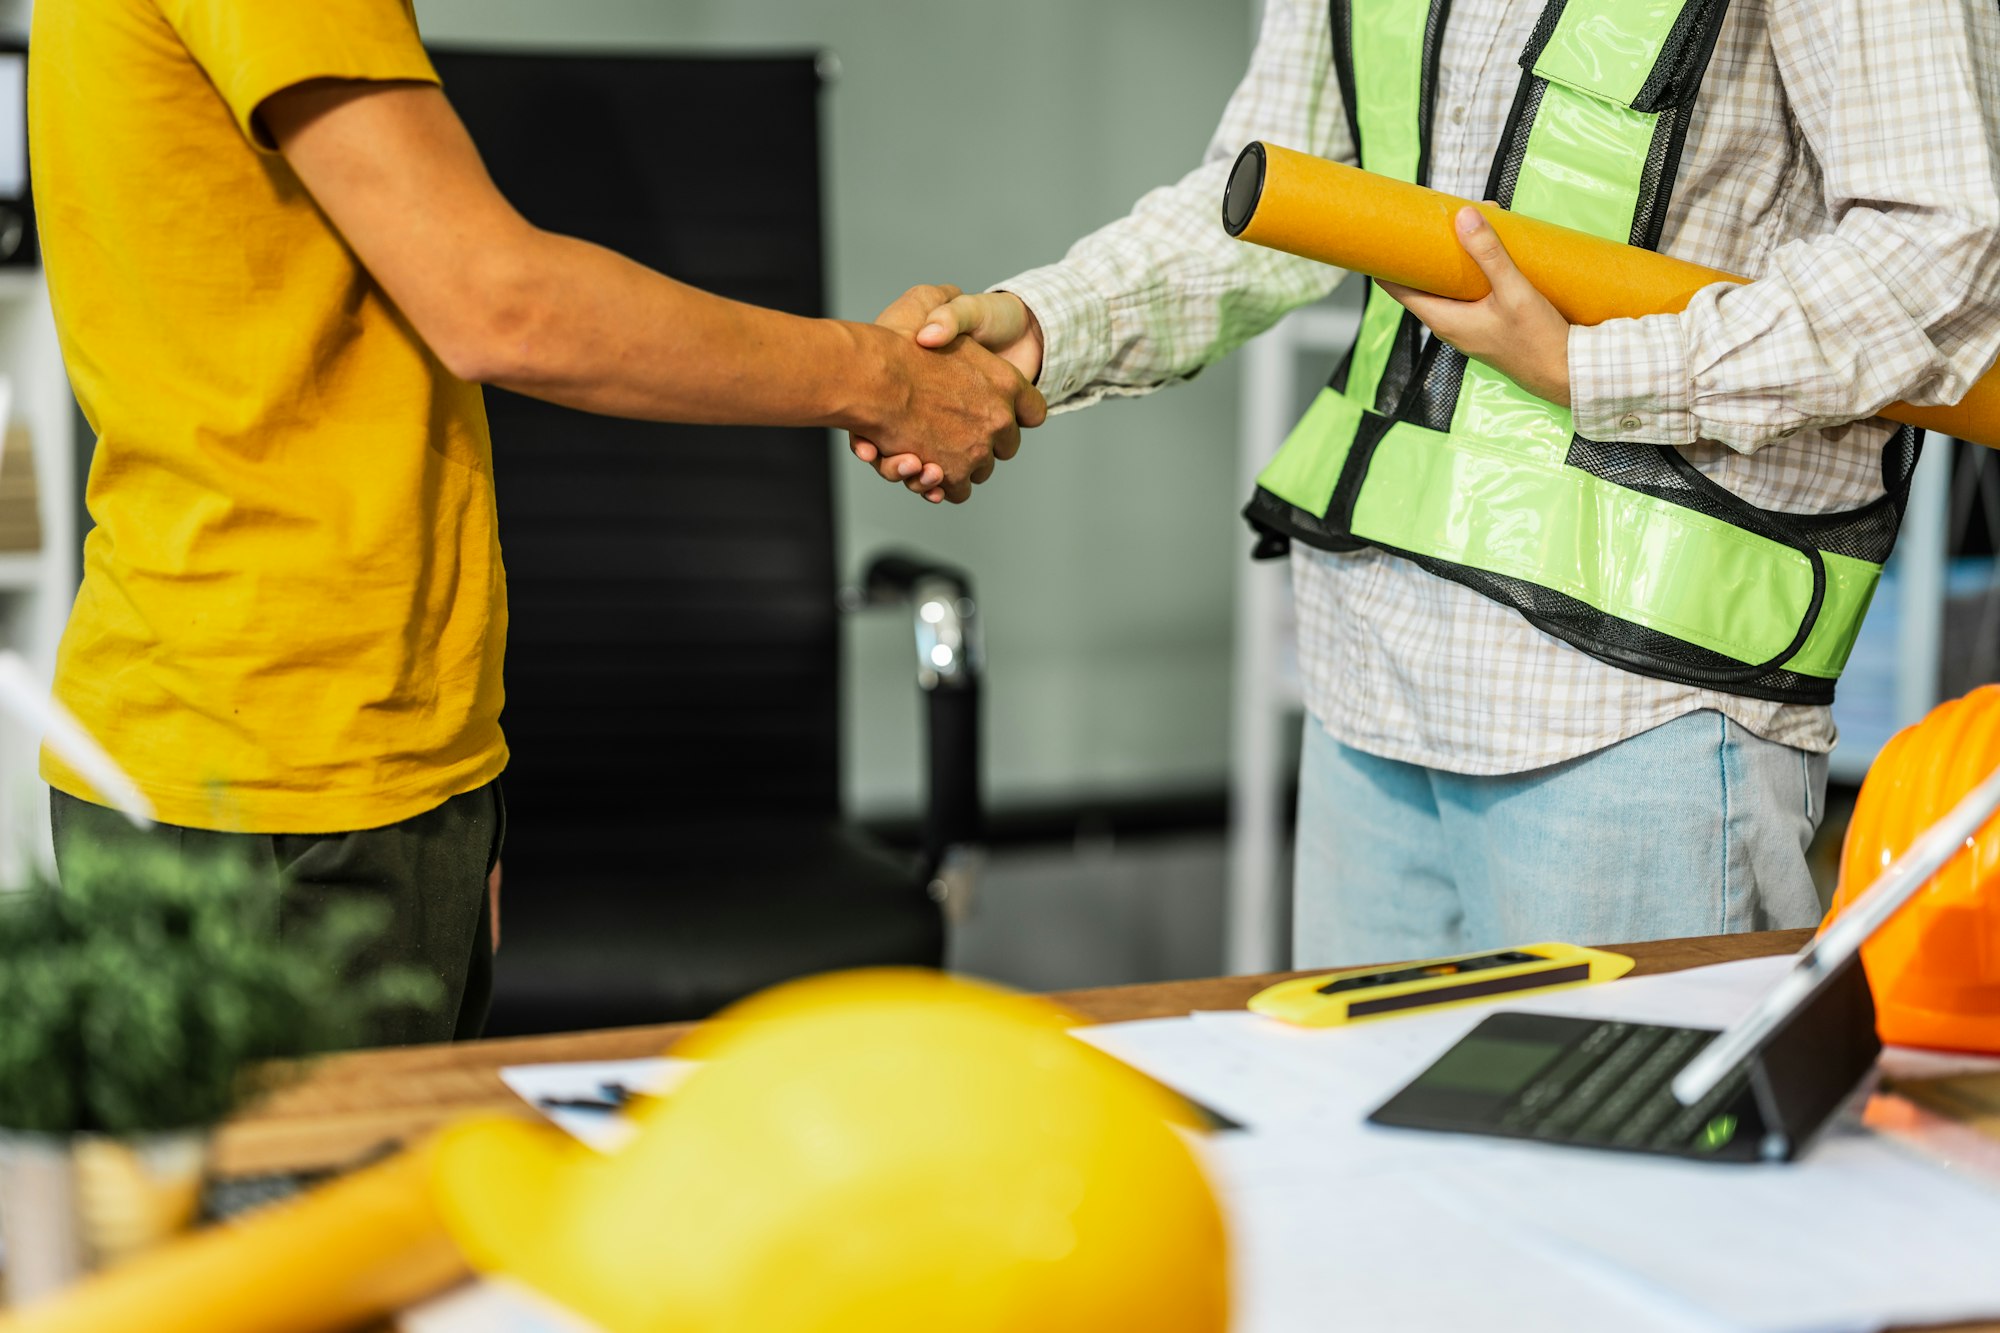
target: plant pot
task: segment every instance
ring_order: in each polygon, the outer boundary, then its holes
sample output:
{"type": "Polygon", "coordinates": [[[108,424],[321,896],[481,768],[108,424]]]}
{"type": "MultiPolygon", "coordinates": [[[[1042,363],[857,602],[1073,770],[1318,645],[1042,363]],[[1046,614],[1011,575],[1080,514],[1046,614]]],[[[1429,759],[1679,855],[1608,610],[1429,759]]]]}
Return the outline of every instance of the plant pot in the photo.
{"type": "Polygon", "coordinates": [[[59,1290],[95,1267],[117,1262],[186,1230],[198,1215],[209,1135],[201,1129],[135,1137],[0,1135],[0,1243],[3,1247],[8,1304],[23,1305],[59,1290]]]}

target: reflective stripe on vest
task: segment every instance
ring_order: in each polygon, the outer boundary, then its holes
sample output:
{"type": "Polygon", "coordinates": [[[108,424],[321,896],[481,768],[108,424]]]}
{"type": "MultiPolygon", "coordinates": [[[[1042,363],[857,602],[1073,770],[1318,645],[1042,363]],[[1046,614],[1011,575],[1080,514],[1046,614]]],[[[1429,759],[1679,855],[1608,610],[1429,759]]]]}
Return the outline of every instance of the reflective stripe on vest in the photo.
{"type": "MultiPolygon", "coordinates": [[[[1353,126],[1360,162],[1367,169],[1405,182],[1419,183],[1424,156],[1421,127],[1427,113],[1423,103],[1426,36],[1433,8],[1446,0],[1389,0],[1385,3],[1350,6],[1350,40],[1356,57],[1349,70],[1355,92],[1353,126]]],[[[1378,286],[1370,282],[1361,324],[1349,360],[1344,391],[1358,402],[1373,405],[1406,311],[1378,286]]]]}
{"type": "MultiPolygon", "coordinates": [[[[1388,404],[1376,401],[1403,311],[1371,284],[1361,332],[1340,386],[1322,392],[1262,476],[1249,515],[1266,528],[1338,551],[1364,543],[1402,554],[1514,605],[1538,624],[1592,653],[1646,674],[1774,698],[1823,701],[1844,664],[1880,574],[1880,561],[1821,549],[1780,516],[1756,510],[1701,478],[1670,449],[1585,443],[1574,436],[1570,412],[1531,394],[1497,371],[1435,347],[1425,353],[1430,376],[1388,404]],[[1630,648],[1628,632],[1591,633],[1535,615],[1536,588],[1624,625],[1640,627],[1700,653],[1630,648]],[[1573,461],[1582,449],[1652,451],[1679,469],[1663,486],[1611,479],[1573,461]],[[1456,398],[1437,398],[1427,426],[1415,404],[1458,371],[1456,398]],[[1531,589],[1501,597],[1507,579],[1531,589]]],[[[1685,116],[1709,49],[1689,50],[1691,27],[1720,25],[1718,4],[1692,0],[1556,0],[1538,28],[1508,144],[1502,143],[1489,194],[1521,212],[1632,244],[1655,245],[1684,123],[1662,124],[1662,115],[1685,116]]],[[[1351,44],[1341,65],[1364,167],[1415,180],[1430,109],[1422,104],[1441,32],[1425,0],[1336,0],[1336,40],[1351,44]]]]}

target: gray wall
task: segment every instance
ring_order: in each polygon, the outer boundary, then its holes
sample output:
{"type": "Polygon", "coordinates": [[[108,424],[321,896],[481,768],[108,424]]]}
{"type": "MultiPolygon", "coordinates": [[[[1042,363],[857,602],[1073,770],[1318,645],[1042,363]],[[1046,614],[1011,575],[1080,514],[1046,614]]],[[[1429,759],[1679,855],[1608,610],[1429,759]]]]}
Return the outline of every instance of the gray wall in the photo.
{"type": "MultiPolygon", "coordinates": [[[[1072,239],[1125,211],[1139,194],[1193,166],[1248,56],[1250,0],[670,0],[417,0],[418,15],[432,40],[584,48],[830,49],[842,69],[827,98],[833,312],[866,320],[908,285],[925,280],[979,287],[1060,255],[1072,239]]],[[[909,544],[967,565],[978,579],[989,653],[989,772],[995,805],[1215,788],[1225,775],[1231,576],[1247,548],[1234,477],[1236,370],[1225,363],[1184,388],[1059,419],[1030,437],[1021,454],[962,507],[928,506],[844,459],[840,516],[846,570],[883,544],[909,544]]],[[[857,625],[850,636],[849,799],[864,814],[914,809],[917,789],[917,709],[907,625],[890,617],[857,625]]],[[[700,133],[700,126],[660,127],[660,133],[700,133]]]]}

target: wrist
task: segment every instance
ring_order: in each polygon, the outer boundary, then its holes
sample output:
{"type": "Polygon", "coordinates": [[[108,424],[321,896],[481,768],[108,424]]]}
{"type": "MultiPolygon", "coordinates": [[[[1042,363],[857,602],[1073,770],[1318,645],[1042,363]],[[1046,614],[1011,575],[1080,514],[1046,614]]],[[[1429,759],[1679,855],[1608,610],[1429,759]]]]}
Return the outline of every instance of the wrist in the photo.
{"type": "Polygon", "coordinates": [[[896,369],[896,359],[904,339],[878,326],[847,321],[822,319],[832,350],[820,363],[827,368],[827,381],[820,406],[823,425],[867,436],[895,417],[897,399],[904,393],[905,379],[896,369]]]}
{"type": "Polygon", "coordinates": [[[1572,390],[1568,349],[1570,326],[1565,325],[1561,337],[1553,347],[1546,369],[1553,391],[1547,397],[1565,410],[1572,408],[1572,390]]]}
{"type": "Polygon", "coordinates": [[[1025,337],[1027,360],[1033,366],[1028,376],[1031,383],[1039,384],[1044,363],[1045,341],[1041,322],[1034,310],[1024,299],[1014,296],[1021,304],[1025,315],[1027,330],[1025,337]]]}
{"type": "Polygon", "coordinates": [[[1575,430],[1586,438],[1661,445],[1691,445],[1701,433],[1695,419],[1683,316],[1671,314],[1612,320],[1593,326],[1574,326],[1567,342],[1567,367],[1575,430]]]}
{"type": "Polygon", "coordinates": [[[1064,262],[1013,276],[996,286],[1019,299],[1033,318],[1037,372],[1032,378],[1050,405],[1070,403],[1082,394],[1087,402],[1099,396],[1093,390],[1107,374],[1121,335],[1114,331],[1110,303],[1078,265],[1064,262]]]}
{"type": "Polygon", "coordinates": [[[1019,336],[1005,347],[996,349],[1032,383],[1039,382],[1044,360],[1044,339],[1041,321],[1033,308],[1019,293],[1003,288],[995,288],[987,296],[1013,302],[1018,309],[1019,336]]]}

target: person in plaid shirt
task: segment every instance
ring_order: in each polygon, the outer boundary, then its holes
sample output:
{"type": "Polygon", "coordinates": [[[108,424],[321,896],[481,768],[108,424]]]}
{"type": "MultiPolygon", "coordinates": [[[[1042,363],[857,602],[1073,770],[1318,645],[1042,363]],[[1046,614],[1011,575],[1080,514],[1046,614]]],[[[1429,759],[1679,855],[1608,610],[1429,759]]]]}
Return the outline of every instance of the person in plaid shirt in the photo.
{"type": "MultiPolygon", "coordinates": [[[[1891,401],[1955,402],[2000,352],[2000,14],[1989,0],[1738,0],[1728,7],[1688,122],[1657,248],[1758,280],[1703,290],[1684,312],[1572,328],[1520,275],[1476,213],[1461,217],[1461,240],[1490,276],[1495,293],[1470,304],[1394,291],[1433,336],[1573,414],[1578,436],[1676,451],[1716,485],[1765,510],[1810,516],[1858,509],[1883,497],[1890,426],[1870,416],[1891,401]]],[[[1616,941],[1810,925],[1820,909],[1804,854],[1821,818],[1833,724],[1827,705],[1761,698],[1644,675],[1609,664],[1539,630],[1513,608],[1377,548],[1338,553],[1299,547],[1291,555],[1306,705],[1295,882],[1295,963],[1314,967],[1436,954],[1539,939],[1616,941]]],[[[1230,239],[1217,211],[1237,151],[1259,139],[1354,163],[1358,151],[1336,66],[1334,21],[1384,0],[1269,0],[1253,60],[1200,166],[1075,245],[1063,260],[936,307],[917,339],[937,349],[969,335],[1033,376],[1057,412],[1181,381],[1340,282],[1342,272],[1230,239]]],[[[1428,184],[1463,197],[1484,196],[1543,0],[1458,0],[1448,7],[1429,95],[1428,184]]],[[[855,441],[861,459],[932,500],[942,498],[903,458],[855,441]]]]}

